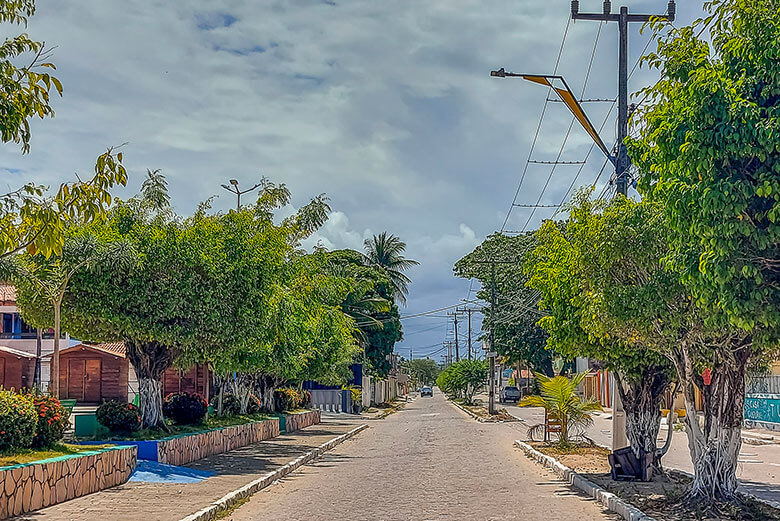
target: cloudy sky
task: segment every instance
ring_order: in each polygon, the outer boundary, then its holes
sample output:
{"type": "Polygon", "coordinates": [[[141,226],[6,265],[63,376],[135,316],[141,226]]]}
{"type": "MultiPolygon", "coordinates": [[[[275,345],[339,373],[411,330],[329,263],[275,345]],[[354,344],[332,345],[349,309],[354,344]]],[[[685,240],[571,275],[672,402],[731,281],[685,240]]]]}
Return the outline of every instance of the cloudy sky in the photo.
{"type": "MultiPolygon", "coordinates": [[[[335,213],[314,240],[332,248],[361,248],[364,237],[386,230],[408,242],[408,255],[422,263],[409,274],[413,278],[406,315],[454,305],[473,294],[476,286],[452,276],[451,266],[489,234],[501,229],[524,169],[547,93],[543,88],[517,80],[489,78],[489,70],[501,67],[518,72],[552,73],[569,14],[569,0],[395,0],[391,2],[365,0],[139,1],[102,0],[98,2],[38,0],[38,12],[26,29],[32,37],[56,48],[53,59],[66,92],[54,102],[56,118],[33,124],[32,152],[24,157],[13,144],[0,147],[0,179],[5,189],[30,181],[51,185],[88,170],[104,147],[128,142],[123,153],[132,178],[123,196],[136,192],[147,168],[160,168],[168,178],[175,208],[182,214],[192,213],[198,202],[218,193],[217,209],[228,209],[235,201],[218,186],[233,177],[247,187],[263,176],[290,186],[297,207],[321,192],[329,196],[335,213]]],[[[617,27],[580,21],[569,28],[559,71],[580,94],[597,37],[596,56],[584,97],[613,99],[616,93],[617,27]]],[[[578,166],[558,167],[543,193],[550,166],[530,165],[516,202],[532,205],[543,192],[541,204],[559,204],[578,173],[578,166]]],[[[406,339],[397,348],[401,354],[441,356],[441,342],[453,331],[443,313],[405,320],[406,339]]],[[[555,160],[571,119],[561,104],[549,104],[533,159],[555,160]]],[[[583,161],[591,142],[576,126],[560,156],[565,161],[583,161]]],[[[592,184],[605,159],[596,150],[573,185],[592,184]]],[[[626,0],[632,12],[664,12],[664,0],[626,0]]],[[[678,25],[688,23],[700,15],[701,2],[685,2],[678,7],[678,25]]],[[[632,65],[650,37],[634,26],[630,35],[632,65]]],[[[505,229],[521,230],[530,216],[528,209],[514,208],[505,229]]],[[[639,69],[631,80],[632,91],[654,81],[653,71],[639,69]]],[[[586,107],[599,126],[611,104],[594,102],[586,107]]],[[[544,208],[530,218],[530,230],[553,213],[544,208]]],[[[604,125],[604,141],[614,143],[614,117],[604,125]]],[[[601,11],[599,0],[581,0],[581,11],[601,11]]]]}

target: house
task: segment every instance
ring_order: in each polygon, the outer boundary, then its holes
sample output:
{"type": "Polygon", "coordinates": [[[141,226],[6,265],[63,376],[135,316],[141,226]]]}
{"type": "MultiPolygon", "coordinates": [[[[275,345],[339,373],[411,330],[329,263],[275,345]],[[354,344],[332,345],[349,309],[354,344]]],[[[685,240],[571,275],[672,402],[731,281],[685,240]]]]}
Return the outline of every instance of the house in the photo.
{"type": "Polygon", "coordinates": [[[127,401],[130,395],[129,386],[129,367],[123,342],[92,345],[82,343],[62,349],[60,353],[59,374],[59,394],[61,399],[74,399],[81,403],[100,403],[107,400],[127,401]]]}
{"type": "Polygon", "coordinates": [[[33,384],[36,363],[36,359],[35,355],[5,346],[0,345],[0,387],[4,389],[14,389],[31,388],[33,384]]]}
{"type": "MultiPolygon", "coordinates": [[[[59,390],[61,399],[75,399],[80,403],[99,403],[110,400],[133,401],[138,393],[138,382],[134,371],[127,357],[124,342],[93,344],[81,343],[60,350],[59,390]]],[[[162,378],[164,396],[174,392],[195,392],[205,395],[209,373],[205,365],[201,364],[184,371],[173,368],[167,369],[162,378]]]]}

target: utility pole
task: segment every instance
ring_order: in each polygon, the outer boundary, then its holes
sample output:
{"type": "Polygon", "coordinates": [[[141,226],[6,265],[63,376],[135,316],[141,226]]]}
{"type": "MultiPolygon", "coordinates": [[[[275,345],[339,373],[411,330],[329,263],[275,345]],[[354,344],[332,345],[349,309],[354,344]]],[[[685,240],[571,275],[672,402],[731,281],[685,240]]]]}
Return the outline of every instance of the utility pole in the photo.
{"type": "MultiPolygon", "coordinates": [[[[616,194],[627,195],[628,181],[628,174],[631,162],[624,142],[628,134],[629,107],[628,102],[628,33],[629,23],[646,23],[655,17],[669,21],[674,21],[676,14],[676,5],[674,0],[669,1],[666,15],[649,15],[629,14],[628,6],[621,6],[619,14],[613,14],[611,8],[611,1],[604,0],[602,13],[579,13],[579,0],[573,0],[571,4],[571,14],[573,20],[588,20],[604,22],[617,22],[619,26],[618,100],[618,148],[615,160],[616,174],[616,194]]],[[[612,426],[613,438],[612,449],[616,450],[629,445],[626,434],[626,421],[625,414],[619,393],[614,393],[613,402],[612,426]]],[[[620,385],[616,379],[615,384],[620,385]]]]}
{"type": "Polygon", "coordinates": [[[617,22],[619,26],[618,98],[618,147],[616,161],[616,192],[623,195],[627,195],[629,169],[631,164],[624,141],[628,135],[628,127],[629,113],[628,98],[629,94],[628,87],[628,33],[629,23],[635,22],[646,23],[655,18],[664,19],[668,21],[674,21],[676,13],[676,5],[674,0],[669,1],[666,15],[651,15],[629,14],[628,7],[624,6],[620,8],[619,14],[612,13],[611,1],[604,0],[602,13],[579,13],[579,0],[573,0],[571,4],[571,14],[573,20],[587,20],[605,22],[617,22]]]}
{"type": "Polygon", "coordinates": [[[457,309],[451,313],[447,313],[448,316],[452,316],[454,319],[454,331],[455,353],[455,358],[456,362],[460,361],[459,354],[459,350],[458,327],[458,318],[459,310],[457,309]]]}
{"type": "Polygon", "coordinates": [[[236,211],[240,211],[241,205],[240,201],[243,194],[253,191],[262,185],[262,183],[255,184],[253,187],[243,191],[239,189],[239,185],[237,179],[230,179],[229,182],[231,186],[224,184],[221,185],[223,188],[237,195],[237,200],[236,211]]]}
{"type": "Polygon", "coordinates": [[[472,360],[472,336],[471,317],[473,313],[479,311],[479,310],[472,308],[457,308],[456,311],[467,315],[468,327],[468,360],[472,360]]]}
{"type": "Polygon", "coordinates": [[[489,368],[489,389],[488,393],[489,397],[489,406],[488,410],[490,415],[495,414],[495,402],[494,385],[495,373],[494,338],[495,321],[494,321],[496,293],[495,270],[495,265],[494,261],[491,265],[491,288],[490,331],[489,335],[490,339],[490,350],[488,353],[490,367],[489,368]]]}

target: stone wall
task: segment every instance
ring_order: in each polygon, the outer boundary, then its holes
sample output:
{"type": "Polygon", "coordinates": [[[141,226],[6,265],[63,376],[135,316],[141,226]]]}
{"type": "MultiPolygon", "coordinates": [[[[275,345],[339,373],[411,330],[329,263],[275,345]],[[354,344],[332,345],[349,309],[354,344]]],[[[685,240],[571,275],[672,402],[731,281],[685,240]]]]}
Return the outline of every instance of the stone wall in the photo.
{"type": "Polygon", "coordinates": [[[113,447],[75,455],[64,456],[31,463],[0,468],[0,520],[29,512],[124,483],[128,480],[136,468],[136,447],[113,447]]]}
{"type": "Polygon", "coordinates": [[[286,427],[285,429],[287,433],[293,432],[321,422],[321,410],[312,410],[307,412],[298,413],[284,414],[286,427]]]}
{"type": "Polygon", "coordinates": [[[157,441],[157,460],[162,463],[174,465],[184,465],[193,461],[212,455],[222,453],[278,436],[280,432],[279,418],[215,429],[200,433],[188,435],[182,435],[157,441]]]}

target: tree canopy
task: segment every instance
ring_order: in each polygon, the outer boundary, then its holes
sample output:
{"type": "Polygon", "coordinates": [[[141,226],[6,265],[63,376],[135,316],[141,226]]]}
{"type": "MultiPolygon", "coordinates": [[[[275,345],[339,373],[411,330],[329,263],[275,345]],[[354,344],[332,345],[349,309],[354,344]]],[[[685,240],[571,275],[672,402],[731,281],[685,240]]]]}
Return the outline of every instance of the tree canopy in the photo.
{"type": "Polygon", "coordinates": [[[521,363],[549,376],[554,376],[553,363],[556,352],[547,348],[547,334],[537,323],[544,314],[537,306],[539,295],[537,291],[526,286],[528,279],[523,270],[523,261],[536,244],[532,233],[512,237],[501,234],[495,234],[488,237],[473,251],[458,261],[453,269],[456,276],[478,280],[482,285],[476,296],[486,302],[491,302],[492,277],[495,272],[496,307],[494,324],[489,307],[483,309],[484,316],[482,329],[486,331],[494,327],[494,350],[511,363],[521,363]],[[498,261],[494,266],[491,261],[498,261]]]}

